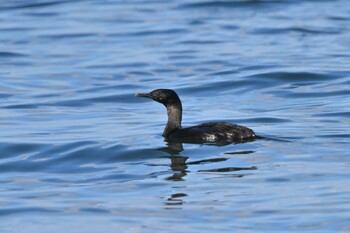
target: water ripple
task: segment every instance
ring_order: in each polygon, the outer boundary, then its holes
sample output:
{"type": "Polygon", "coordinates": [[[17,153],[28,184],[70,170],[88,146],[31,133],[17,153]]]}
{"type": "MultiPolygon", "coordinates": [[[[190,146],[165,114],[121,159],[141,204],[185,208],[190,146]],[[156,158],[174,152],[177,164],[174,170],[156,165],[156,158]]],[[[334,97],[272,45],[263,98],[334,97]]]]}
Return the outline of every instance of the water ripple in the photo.
{"type": "Polygon", "coordinates": [[[57,1],[59,0],[49,1],[44,1],[36,3],[27,3],[24,1],[16,0],[18,1],[14,1],[14,3],[8,3],[1,6],[0,9],[1,10],[5,11],[6,10],[12,10],[25,9],[36,8],[40,8],[57,5],[70,2],[69,0],[63,0],[57,1]]]}
{"type": "Polygon", "coordinates": [[[9,52],[0,51],[0,57],[5,58],[13,58],[22,57],[26,57],[27,55],[19,53],[9,52]]]}
{"type": "Polygon", "coordinates": [[[349,174],[350,102],[349,9],[347,1],[251,0],[220,1],[204,0],[176,1],[117,1],[16,0],[2,2],[0,9],[1,33],[0,70],[0,137],[1,203],[0,214],[5,217],[0,224],[0,232],[63,232],[78,228],[82,232],[108,232],[115,228],[122,232],[226,232],[233,229],[239,232],[291,232],[296,231],[335,232],[348,231],[350,211],[346,207],[350,191],[347,185],[349,174]],[[245,143],[178,144],[165,141],[161,134],[166,123],[166,111],[162,105],[146,99],[135,98],[135,92],[151,91],[158,88],[171,88],[178,92],[183,102],[183,127],[210,121],[225,121],[248,126],[264,138],[245,143]],[[175,223],[180,227],[169,228],[169,223],[175,223]]]}
{"type": "Polygon", "coordinates": [[[279,1],[274,0],[260,1],[248,0],[244,0],[242,1],[200,1],[191,3],[183,4],[179,7],[182,8],[188,9],[195,8],[227,8],[246,7],[261,7],[268,4],[270,5],[281,4],[281,2],[279,1]]]}

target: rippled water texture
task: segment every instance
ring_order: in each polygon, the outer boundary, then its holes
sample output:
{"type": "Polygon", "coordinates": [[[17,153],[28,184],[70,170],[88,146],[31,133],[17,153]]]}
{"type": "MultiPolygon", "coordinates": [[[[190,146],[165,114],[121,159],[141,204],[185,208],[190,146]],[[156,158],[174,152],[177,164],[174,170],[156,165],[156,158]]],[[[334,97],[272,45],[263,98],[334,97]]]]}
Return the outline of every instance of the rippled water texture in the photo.
{"type": "Polygon", "coordinates": [[[103,0],[95,1],[13,0],[0,3],[0,196],[0,232],[209,232],[350,232],[350,148],[350,9],[348,1],[250,0],[214,1],[209,0],[169,1],[119,1],[103,0]],[[256,133],[267,138],[248,143],[224,145],[209,145],[187,144],[167,145],[161,135],[166,119],[164,106],[146,99],[135,98],[133,93],[150,91],[159,88],[174,88],[182,99],[184,108],[183,125],[187,126],[213,120],[242,124],[254,129],[256,133]]]}

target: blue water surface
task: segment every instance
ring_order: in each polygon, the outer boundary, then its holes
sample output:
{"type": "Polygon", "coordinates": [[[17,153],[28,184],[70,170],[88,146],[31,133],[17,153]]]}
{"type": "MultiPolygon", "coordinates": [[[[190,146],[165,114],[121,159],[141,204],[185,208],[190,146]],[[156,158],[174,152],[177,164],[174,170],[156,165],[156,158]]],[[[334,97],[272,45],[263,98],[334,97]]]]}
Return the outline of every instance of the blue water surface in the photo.
{"type": "Polygon", "coordinates": [[[125,1],[115,0],[13,0],[0,3],[0,217],[0,232],[124,232],[128,233],[149,232],[350,232],[350,6],[347,0],[322,1],[304,0],[222,0],[125,1]],[[196,144],[168,145],[161,136],[166,120],[166,112],[163,106],[152,101],[134,97],[135,92],[147,92],[158,88],[174,88],[182,98],[184,108],[183,125],[188,126],[208,121],[224,121],[248,126],[258,134],[267,138],[247,143],[223,145],[202,145],[196,144]]]}

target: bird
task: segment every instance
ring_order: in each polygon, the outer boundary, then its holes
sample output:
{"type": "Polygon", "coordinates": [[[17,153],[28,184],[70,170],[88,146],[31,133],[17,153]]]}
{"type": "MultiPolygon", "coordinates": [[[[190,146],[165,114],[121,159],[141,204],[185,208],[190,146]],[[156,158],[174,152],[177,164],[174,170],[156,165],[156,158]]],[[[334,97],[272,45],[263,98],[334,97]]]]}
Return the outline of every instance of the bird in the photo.
{"type": "Polygon", "coordinates": [[[205,143],[213,143],[224,142],[235,143],[251,141],[256,139],[257,137],[253,130],[244,126],[222,122],[210,122],[186,128],[182,128],[181,122],[182,120],[182,104],[178,95],[174,90],[168,89],[157,89],[147,93],[136,93],[135,97],[142,97],[151,99],[162,104],[166,107],[167,111],[168,120],[163,132],[163,136],[166,140],[170,140],[178,142],[205,143]]]}

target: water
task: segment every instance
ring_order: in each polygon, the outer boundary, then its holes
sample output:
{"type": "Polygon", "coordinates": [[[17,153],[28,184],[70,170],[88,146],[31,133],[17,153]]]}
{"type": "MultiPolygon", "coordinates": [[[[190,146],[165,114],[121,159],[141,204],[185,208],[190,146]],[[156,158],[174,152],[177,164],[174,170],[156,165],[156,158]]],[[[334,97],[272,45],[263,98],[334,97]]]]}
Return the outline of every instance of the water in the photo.
{"type": "Polygon", "coordinates": [[[1,232],[301,232],[350,232],[350,226],[350,168],[349,146],[350,132],[350,8],[347,0],[329,1],[255,1],[251,0],[231,1],[95,1],[17,0],[1,2],[0,11],[0,112],[1,232]],[[247,143],[222,146],[183,144],[183,151],[168,147],[161,135],[166,119],[164,107],[154,102],[134,97],[134,93],[150,91],[157,88],[176,89],[183,101],[184,113],[183,124],[187,126],[212,120],[243,124],[253,129],[257,134],[279,140],[259,140],[247,143]]]}

